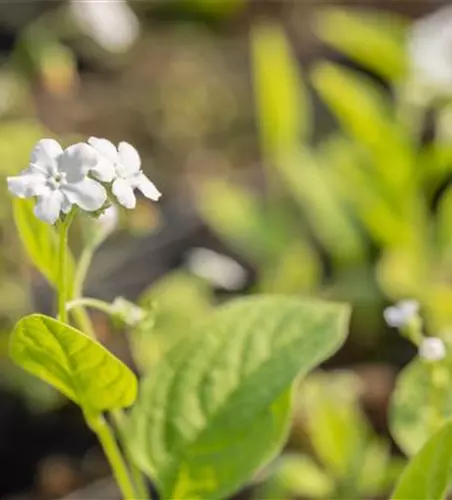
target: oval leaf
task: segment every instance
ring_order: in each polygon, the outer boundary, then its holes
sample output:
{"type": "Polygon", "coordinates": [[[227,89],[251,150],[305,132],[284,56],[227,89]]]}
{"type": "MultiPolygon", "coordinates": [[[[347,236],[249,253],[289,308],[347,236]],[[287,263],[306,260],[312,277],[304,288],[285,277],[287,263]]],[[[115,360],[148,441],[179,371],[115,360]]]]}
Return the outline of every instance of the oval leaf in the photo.
{"type": "Polygon", "coordinates": [[[450,479],[450,472],[452,465],[452,422],[448,422],[445,426],[432,437],[406,467],[401,476],[394,492],[391,498],[393,500],[441,500],[445,498],[450,479]]]}
{"type": "Polygon", "coordinates": [[[390,416],[390,425],[391,433],[400,448],[409,456],[416,454],[432,434],[432,425],[435,431],[443,425],[448,418],[452,416],[452,395],[447,367],[437,366],[435,371],[436,393],[432,400],[432,367],[416,359],[407,366],[398,377],[391,403],[390,416]]]}
{"type": "MultiPolygon", "coordinates": [[[[59,271],[58,266],[58,240],[57,235],[52,226],[39,220],[34,214],[33,209],[34,200],[14,198],[13,205],[15,223],[22,243],[25,248],[32,263],[51,284],[57,284],[59,271]]],[[[72,284],[73,280],[75,265],[72,255],[68,254],[67,259],[67,282],[72,284]]]]}
{"type": "Polygon", "coordinates": [[[137,404],[132,413],[130,432],[132,448],[138,462],[157,482],[164,498],[192,499],[223,498],[238,488],[279,450],[285,437],[291,409],[290,388],[297,375],[304,374],[338,349],[345,338],[349,312],[347,306],[298,300],[294,298],[273,296],[256,296],[235,300],[213,313],[202,326],[186,337],[159,364],[152,375],[145,379],[137,404]]]}
{"type": "Polygon", "coordinates": [[[101,345],[81,332],[55,319],[39,314],[33,314],[21,319],[16,325],[11,337],[10,352],[12,359],[26,370],[57,388],[69,398],[78,404],[86,411],[99,412],[130,406],[136,398],[137,388],[136,378],[130,369],[101,345]]]}

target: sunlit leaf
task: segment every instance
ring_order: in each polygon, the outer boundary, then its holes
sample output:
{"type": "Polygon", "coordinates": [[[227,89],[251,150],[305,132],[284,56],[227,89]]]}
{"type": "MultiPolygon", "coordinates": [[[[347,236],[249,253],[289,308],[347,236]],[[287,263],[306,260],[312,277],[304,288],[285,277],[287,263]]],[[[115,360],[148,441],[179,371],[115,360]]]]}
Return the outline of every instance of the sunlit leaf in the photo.
{"type": "Polygon", "coordinates": [[[134,402],[137,390],[137,381],[135,375],[119,360],[100,344],[81,332],[53,318],[38,314],[32,314],[21,319],[16,325],[10,339],[10,354],[13,361],[34,375],[49,383],[83,408],[87,413],[104,411],[129,406],[134,402]]]}
{"type": "Polygon", "coordinates": [[[334,8],[321,10],[317,16],[316,33],[319,38],[353,59],[360,64],[385,78],[398,80],[406,74],[407,68],[407,61],[405,45],[405,35],[408,22],[391,12],[387,14],[380,10],[350,10],[334,8]]]}
{"type": "Polygon", "coordinates": [[[410,457],[418,452],[431,435],[452,415],[452,392],[450,388],[449,373],[446,367],[439,365],[434,368],[416,359],[408,365],[398,377],[392,399],[390,414],[390,427],[392,436],[403,451],[410,457]]]}
{"type": "MultiPolygon", "coordinates": [[[[15,198],[13,201],[14,217],[19,236],[25,249],[32,263],[53,286],[57,283],[59,271],[58,246],[57,234],[52,226],[39,220],[33,212],[34,200],[15,198]]],[[[75,266],[73,259],[68,250],[67,267],[67,282],[72,287],[75,266]]]]}
{"type": "Polygon", "coordinates": [[[341,305],[301,301],[295,298],[276,296],[255,296],[230,302],[208,317],[194,334],[186,336],[145,379],[140,396],[132,412],[130,435],[135,458],[142,468],[155,479],[164,497],[190,500],[223,498],[237,489],[278,452],[286,435],[290,414],[290,387],[296,377],[303,374],[337,350],[345,338],[348,315],[347,307],[341,305]]]}
{"type": "Polygon", "coordinates": [[[261,133],[263,150],[272,159],[278,160],[279,156],[296,147],[300,140],[307,137],[310,131],[311,124],[310,116],[311,112],[308,99],[302,81],[299,68],[286,36],[281,25],[274,23],[257,23],[252,29],[251,35],[252,51],[251,51],[257,111],[261,133]]]}
{"type": "Polygon", "coordinates": [[[392,496],[390,500],[442,500],[446,498],[447,489],[450,482],[450,473],[452,466],[452,423],[448,422],[431,438],[427,442],[407,466],[403,472],[392,496]]]}

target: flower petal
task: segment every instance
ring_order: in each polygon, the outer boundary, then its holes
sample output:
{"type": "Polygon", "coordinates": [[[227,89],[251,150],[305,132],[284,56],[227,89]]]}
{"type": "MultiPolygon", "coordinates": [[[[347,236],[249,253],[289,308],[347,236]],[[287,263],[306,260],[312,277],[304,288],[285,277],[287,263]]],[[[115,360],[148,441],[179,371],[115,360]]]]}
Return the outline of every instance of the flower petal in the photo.
{"type": "Polygon", "coordinates": [[[95,167],[91,168],[90,171],[95,178],[103,182],[112,182],[116,176],[116,172],[115,168],[114,163],[103,155],[99,154],[98,162],[95,167]]]}
{"type": "Polygon", "coordinates": [[[100,153],[106,157],[113,162],[118,162],[118,153],[114,144],[109,141],[110,140],[94,137],[90,137],[87,142],[100,153]]]}
{"type": "Polygon", "coordinates": [[[107,198],[107,194],[103,186],[93,179],[86,178],[81,181],[76,183],[69,183],[62,186],[61,190],[66,196],[69,201],[70,202],[77,205],[84,210],[89,211],[95,211],[102,207],[107,198]]]}
{"type": "Polygon", "coordinates": [[[71,210],[73,205],[72,204],[69,200],[65,193],[63,193],[63,199],[61,209],[64,212],[62,213],[68,214],[71,210]]]}
{"type": "Polygon", "coordinates": [[[161,196],[161,194],[154,184],[149,180],[147,176],[141,173],[134,179],[134,186],[138,188],[142,193],[146,197],[154,201],[158,201],[161,196]]]}
{"type": "Polygon", "coordinates": [[[30,173],[28,171],[18,176],[10,177],[7,178],[8,189],[11,193],[20,198],[26,198],[45,194],[49,189],[46,184],[46,176],[41,173],[30,173]]]}
{"type": "Polygon", "coordinates": [[[30,161],[30,168],[34,171],[40,171],[50,173],[54,173],[56,170],[56,160],[58,156],[62,154],[63,150],[57,141],[53,139],[41,139],[35,146],[31,154],[30,161]]]}
{"type": "Polygon", "coordinates": [[[118,200],[121,205],[128,209],[133,209],[136,205],[136,199],[134,194],[133,189],[127,181],[118,177],[113,183],[112,187],[112,191],[118,200]]]}
{"type": "Polygon", "coordinates": [[[37,217],[41,220],[48,223],[53,224],[55,223],[59,216],[64,198],[64,196],[62,192],[58,190],[50,190],[48,193],[39,197],[37,203],[34,208],[34,212],[37,217]]]}
{"type": "Polygon", "coordinates": [[[121,166],[119,167],[122,172],[118,172],[121,176],[128,177],[134,174],[138,173],[141,167],[141,160],[138,152],[132,145],[124,141],[119,143],[118,148],[118,153],[121,166]]]}
{"type": "Polygon", "coordinates": [[[68,147],[58,159],[58,166],[60,171],[66,173],[67,181],[71,183],[76,183],[82,181],[86,174],[91,168],[95,167],[99,159],[96,151],[90,146],[84,143],[78,143],[68,147]]]}

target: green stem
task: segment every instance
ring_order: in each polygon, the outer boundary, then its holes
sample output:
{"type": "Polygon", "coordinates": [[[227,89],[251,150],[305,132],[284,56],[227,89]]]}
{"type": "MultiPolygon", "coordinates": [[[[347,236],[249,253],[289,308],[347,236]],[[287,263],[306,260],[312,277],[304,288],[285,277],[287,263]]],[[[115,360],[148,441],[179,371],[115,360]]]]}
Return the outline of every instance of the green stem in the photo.
{"type": "Polygon", "coordinates": [[[59,239],[58,260],[59,258],[58,267],[58,280],[57,284],[58,296],[58,317],[60,321],[67,323],[68,319],[66,304],[68,298],[67,267],[67,257],[68,235],[69,228],[77,212],[74,208],[59,225],[59,239]]]}
{"type": "Polygon", "coordinates": [[[83,250],[79,260],[74,281],[74,298],[77,299],[83,295],[83,286],[91,264],[97,246],[89,244],[83,250]]]}
{"type": "Polygon", "coordinates": [[[71,301],[66,304],[66,310],[68,311],[72,309],[77,309],[87,307],[93,308],[101,311],[109,315],[113,314],[112,313],[112,306],[108,303],[99,299],[92,298],[88,298],[82,297],[84,298],[77,298],[71,301]]]}
{"type": "Polygon", "coordinates": [[[102,416],[98,416],[93,420],[89,420],[91,427],[97,435],[112,469],[116,482],[120,490],[124,500],[136,500],[137,498],[134,487],[129,477],[129,472],[120,450],[118,444],[110,427],[102,416]]]}
{"type": "Polygon", "coordinates": [[[127,437],[124,431],[125,417],[123,410],[114,410],[110,413],[116,430],[123,448],[124,453],[127,460],[132,478],[134,482],[137,498],[145,500],[149,500],[149,492],[144,475],[141,471],[135,464],[132,456],[131,456],[127,441],[127,437]]]}

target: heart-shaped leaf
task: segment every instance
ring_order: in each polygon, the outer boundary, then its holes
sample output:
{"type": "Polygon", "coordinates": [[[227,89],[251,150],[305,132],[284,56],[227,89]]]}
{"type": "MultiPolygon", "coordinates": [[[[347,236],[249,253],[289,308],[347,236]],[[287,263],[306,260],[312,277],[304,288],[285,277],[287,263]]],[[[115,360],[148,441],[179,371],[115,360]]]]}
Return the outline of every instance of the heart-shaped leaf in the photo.
{"type": "Polygon", "coordinates": [[[132,448],[137,461],[157,482],[164,498],[190,499],[223,498],[238,488],[279,451],[286,435],[291,409],[290,388],[297,375],[304,374],[338,349],[345,338],[349,312],[347,306],[299,300],[291,297],[255,296],[235,300],[214,312],[192,335],[188,335],[168,354],[145,380],[137,404],[132,412],[130,431],[132,448]]]}
{"type": "Polygon", "coordinates": [[[445,498],[450,479],[450,472],[452,465],[452,422],[450,420],[429,440],[407,466],[401,476],[394,492],[391,498],[393,500],[441,500],[445,498]]]}
{"type": "MultiPolygon", "coordinates": [[[[13,202],[14,216],[15,222],[21,241],[25,248],[32,263],[51,284],[57,284],[59,271],[58,266],[58,241],[56,232],[52,226],[39,220],[34,214],[33,209],[34,200],[15,198],[13,202]]],[[[67,283],[72,285],[75,266],[72,256],[68,250],[67,263],[67,283]]]]}
{"type": "Polygon", "coordinates": [[[10,354],[13,360],[26,370],[57,388],[69,398],[78,404],[87,412],[100,412],[130,406],[136,398],[137,388],[136,378],[130,369],[101,345],[81,332],[55,319],[39,314],[32,314],[21,319],[15,327],[10,340],[10,354]]]}

